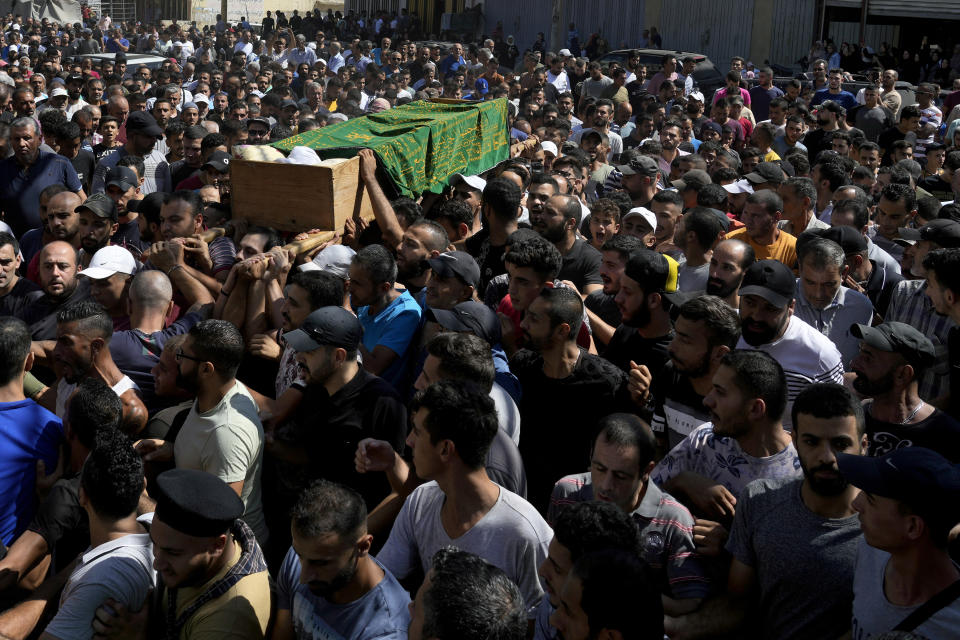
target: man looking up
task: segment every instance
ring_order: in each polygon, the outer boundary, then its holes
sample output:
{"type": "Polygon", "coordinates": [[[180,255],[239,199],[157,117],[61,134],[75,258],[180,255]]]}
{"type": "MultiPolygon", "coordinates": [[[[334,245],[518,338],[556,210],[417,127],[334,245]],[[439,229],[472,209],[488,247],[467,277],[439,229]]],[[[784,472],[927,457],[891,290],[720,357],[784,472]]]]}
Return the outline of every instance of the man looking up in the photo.
{"type": "Polygon", "coordinates": [[[538,566],[546,557],[551,531],[535,509],[524,500],[490,481],[484,468],[485,457],[498,428],[494,404],[487,394],[471,383],[460,381],[441,381],[416,394],[412,406],[413,426],[406,442],[413,450],[413,461],[417,476],[429,482],[414,490],[405,502],[386,542],[377,559],[390,572],[401,580],[418,568],[428,573],[430,559],[439,550],[453,543],[465,551],[481,553],[490,562],[501,567],[519,588],[529,611],[538,605],[543,593],[536,571],[538,566]]]}
{"type": "Polygon", "coordinates": [[[594,441],[589,472],[567,476],[557,481],[551,497],[547,520],[554,521],[566,510],[566,505],[595,500],[614,504],[638,524],[642,559],[648,565],[663,596],[665,609],[671,616],[693,611],[709,593],[709,580],[699,558],[696,554],[693,534],[694,520],[689,511],[650,481],[650,473],[654,467],[655,441],[650,428],[637,417],[629,414],[611,414],[598,422],[599,434],[594,441]],[[664,545],[652,548],[651,540],[663,541],[664,545]]]}
{"type": "Polygon", "coordinates": [[[796,237],[778,228],[777,224],[783,213],[783,200],[774,190],[760,190],[748,195],[741,217],[744,227],[725,234],[727,239],[738,239],[747,242],[754,251],[757,260],[774,259],[793,269],[796,265],[796,237]]]}
{"type": "MultiPolygon", "coordinates": [[[[742,335],[736,348],[761,350],[775,358],[785,370],[790,390],[788,402],[791,403],[804,386],[816,382],[842,382],[843,364],[839,350],[827,337],[799,318],[794,318],[796,281],[791,271],[780,262],[773,260],[761,260],[750,266],[745,273],[739,292],[742,335]]],[[[785,420],[785,428],[790,429],[790,425],[785,420]]]]}
{"type": "Polygon", "coordinates": [[[320,479],[302,493],[290,517],[293,543],[279,571],[277,612],[272,640],[291,640],[333,631],[345,638],[368,640],[398,635],[408,628],[410,596],[399,583],[370,553],[373,537],[367,531],[367,510],[360,495],[347,487],[320,479]]]}
{"type": "Polygon", "coordinates": [[[843,458],[862,456],[866,446],[863,411],[859,401],[847,388],[832,384],[810,385],[797,399],[793,409],[793,438],[803,475],[753,480],[739,495],[734,522],[726,548],[732,555],[726,596],[712,600],[690,616],[666,621],[668,634],[690,638],[714,637],[718,633],[735,633],[739,629],[762,627],[763,637],[796,639],[809,638],[837,638],[849,633],[856,553],[860,532],[854,508],[857,491],[840,473],[843,458]]]}
{"type": "Polygon", "coordinates": [[[602,289],[603,283],[599,275],[600,253],[583,239],[578,237],[578,231],[582,214],[579,200],[572,196],[564,195],[556,195],[547,200],[543,208],[535,214],[531,212],[531,225],[545,239],[553,243],[563,258],[561,269],[557,277],[562,280],[570,280],[583,295],[588,295],[594,291],[602,289]]]}

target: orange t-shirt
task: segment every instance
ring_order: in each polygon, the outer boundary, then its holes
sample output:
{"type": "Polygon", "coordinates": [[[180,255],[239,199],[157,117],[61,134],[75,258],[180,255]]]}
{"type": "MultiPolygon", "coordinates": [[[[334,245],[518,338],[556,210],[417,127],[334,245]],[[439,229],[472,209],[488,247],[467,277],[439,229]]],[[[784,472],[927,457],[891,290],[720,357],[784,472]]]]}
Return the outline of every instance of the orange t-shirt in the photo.
{"type": "Polygon", "coordinates": [[[729,239],[738,239],[747,243],[753,248],[757,260],[770,259],[778,260],[795,271],[797,264],[796,237],[781,230],[777,239],[772,245],[758,245],[747,233],[746,226],[727,233],[725,237],[729,239]]]}

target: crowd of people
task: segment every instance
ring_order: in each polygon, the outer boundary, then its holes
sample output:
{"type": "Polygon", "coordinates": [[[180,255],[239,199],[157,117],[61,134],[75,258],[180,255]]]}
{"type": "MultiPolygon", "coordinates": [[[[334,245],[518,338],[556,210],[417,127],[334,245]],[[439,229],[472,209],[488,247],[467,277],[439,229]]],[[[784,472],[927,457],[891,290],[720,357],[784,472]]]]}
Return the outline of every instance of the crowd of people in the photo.
{"type": "Polygon", "coordinates": [[[954,537],[960,506],[960,91],[942,96],[935,81],[901,94],[896,69],[869,69],[869,86],[847,92],[844,69],[825,57],[812,60],[813,81],[774,86],[774,73],[732,59],[724,88],[706,95],[693,77],[696,61],[666,54],[652,75],[635,52],[622,64],[586,59],[586,47],[519,50],[501,28],[474,45],[417,46],[412,16],[323,14],[264,17],[261,33],[220,20],[211,28],[114,23],[104,15],[73,26],[6,16],[0,53],[0,535],[0,636],[6,638],[357,639],[818,638],[952,638],[960,634],[960,571],[954,537]],[[512,157],[480,175],[459,175],[416,198],[388,198],[371,149],[359,151],[360,178],[370,198],[374,219],[350,219],[331,241],[300,254],[287,242],[311,237],[233,220],[232,160],[267,143],[422,99],[505,100],[512,157]],[[159,53],[166,59],[157,68],[131,63],[132,53],[159,53]]]}

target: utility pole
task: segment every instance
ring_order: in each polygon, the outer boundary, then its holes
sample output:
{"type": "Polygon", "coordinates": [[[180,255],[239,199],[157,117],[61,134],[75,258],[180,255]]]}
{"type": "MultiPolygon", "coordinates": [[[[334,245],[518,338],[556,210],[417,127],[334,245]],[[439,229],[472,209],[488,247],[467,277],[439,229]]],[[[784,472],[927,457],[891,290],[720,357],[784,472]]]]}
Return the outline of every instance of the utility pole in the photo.
{"type": "Polygon", "coordinates": [[[549,49],[556,52],[566,47],[565,26],[563,23],[563,0],[553,0],[553,6],[549,49]]]}

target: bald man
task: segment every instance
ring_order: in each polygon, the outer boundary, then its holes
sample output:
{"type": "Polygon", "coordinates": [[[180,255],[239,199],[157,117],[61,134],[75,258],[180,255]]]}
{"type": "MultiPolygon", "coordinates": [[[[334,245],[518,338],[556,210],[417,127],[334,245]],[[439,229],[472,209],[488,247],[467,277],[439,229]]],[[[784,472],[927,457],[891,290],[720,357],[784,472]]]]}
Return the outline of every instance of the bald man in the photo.
{"type": "MultiPolygon", "coordinates": [[[[128,305],[130,329],[114,332],[110,342],[111,353],[118,368],[139,386],[144,403],[151,414],[155,411],[166,407],[177,398],[163,400],[155,394],[155,382],[150,370],[157,364],[163,345],[174,336],[188,333],[191,327],[207,317],[214,301],[205,287],[198,286],[185,290],[185,295],[193,304],[180,319],[166,327],[166,321],[173,307],[173,286],[170,280],[161,270],[142,271],[134,276],[129,287],[128,305]],[[149,350],[143,348],[144,342],[156,347],[149,350]]],[[[177,269],[170,274],[177,278],[177,269]]]]}
{"type": "Polygon", "coordinates": [[[89,284],[78,279],[79,267],[79,256],[76,248],[64,241],[53,241],[44,246],[38,255],[38,269],[40,285],[44,295],[32,305],[21,312],[20,316],[30,327],[33,340],[56,340],[56,313],[68,304],[89,298],[90,289],[89,284]]]}

